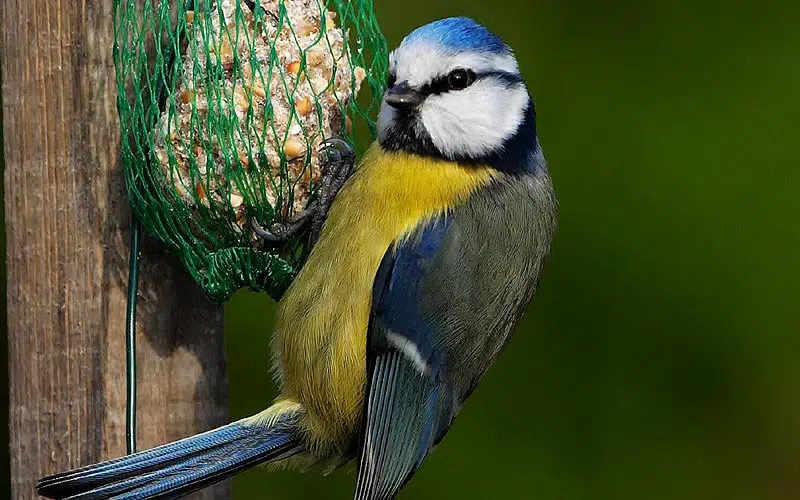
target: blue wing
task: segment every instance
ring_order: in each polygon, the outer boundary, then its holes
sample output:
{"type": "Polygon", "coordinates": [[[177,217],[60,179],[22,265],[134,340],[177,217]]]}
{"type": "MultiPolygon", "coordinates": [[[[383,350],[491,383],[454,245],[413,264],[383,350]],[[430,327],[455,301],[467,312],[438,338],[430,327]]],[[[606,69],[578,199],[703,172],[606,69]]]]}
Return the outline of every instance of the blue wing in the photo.
{"type": "Polygon", "coordinates": [[[356,500],[391,500],[416,471],[433,445],[443,438],[460,408],[501,351],[530,300],[549,249],[555,224],[556,208],[549,179],[543,173],[501,180],[474,193],[467,201],[444,216],[421,227],[386,253],[374,281],[367,351],[367,384],[361,437],[356,500]]]}
{"type": "Polygon", "coordinates": [[[373,292],[373,307],[368,342],[368,381],[365,414],[360,447],[359,472],[356,495],[357,500],[393,499],[397,492],[419,467],[437,437],[450,422],[449,414],[442,414],[442,402],[450,398],[449,392],[442,379],[444,352],[433,328],[420,309],[425,294],[423,283],[450,227],[449,219],[439,219],[386,253],[376,276],[373,292]]]}

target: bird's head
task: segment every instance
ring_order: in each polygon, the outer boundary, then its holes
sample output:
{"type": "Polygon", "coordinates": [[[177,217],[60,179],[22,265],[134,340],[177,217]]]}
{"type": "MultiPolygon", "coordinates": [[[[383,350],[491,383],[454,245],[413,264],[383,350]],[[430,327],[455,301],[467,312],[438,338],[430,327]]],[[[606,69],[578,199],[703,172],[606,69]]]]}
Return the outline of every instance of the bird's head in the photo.
{"type": "Polygon", "coordinates": [[[453,161],[482,162],[499,158],[513,148],[537,148],[533,108],[529,93],[520,75],[515,55],[503,40],[472,19],[459,17],[440,20],[421,27],[410,33],[390,55],[389,82],[382,104],[378,122],[378,139],[385,149],[446,158],[453,161]]]}

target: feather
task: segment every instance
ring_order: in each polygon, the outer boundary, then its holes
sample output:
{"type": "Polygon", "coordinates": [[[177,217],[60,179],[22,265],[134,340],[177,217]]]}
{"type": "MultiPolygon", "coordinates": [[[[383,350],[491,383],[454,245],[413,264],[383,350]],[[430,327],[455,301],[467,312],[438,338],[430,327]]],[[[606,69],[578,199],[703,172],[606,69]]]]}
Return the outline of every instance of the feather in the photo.
{"type": "Polygon", "coordinates": [[[430,408],[436,401],[429,396],[435,393],[435,385],[399,352],[391,352],[379,357],[376,363],[367,404],[366,444],[360,458],[356,500],[377,500],[394,498],[398,490],[421,464],[429,449],[431,433],[426,431],[432,421],[430,408]]]}
{"type": "Polygon", "coordinates": [[[294,418],[289,415],[270,425],[246,419],[214,430],[146,451],[42,479],[37,484],[37,493],[48,498],[78,500],[95,500],[111,498],[126,499],[177,498],[203,487],[219,481],[255,464],[289,457],[301,451],[294,429],[294,418]]]}
{"type": "Polygon", "coordinates": [[[438,371],[441,366],[436,350],[434,333],[421,315],[417,314],[421,291],[417,285],[427,271],[430,261],[436,254],[450,224],[446,218],[439,218],[426,225],[426,229],[399,244],[396,252],[388,251],[379,267],[373,289],[373,308],[368,351],[369,378],[365,406],[365,419],[359,461],[359,473],[355,500],[374,500],[391,499],[419,467],[430,449],[437,420],[438,396],[440,392],[438,371]]]}
{"type": "Polygon", "coordinates": [[[555,210],[547,173],[537,170],[517,176],[501,177],[474,192],[466,202],[444,215],[419,222],[418,226],[386,251],[375,275],[367,340],[367,379],[364,412],[359,447],[359,468],[355,500],[390,500],[409,481],[433,447],[443,438],[462,405],[501,350],[531,297],[551,241],[555,210]]]}

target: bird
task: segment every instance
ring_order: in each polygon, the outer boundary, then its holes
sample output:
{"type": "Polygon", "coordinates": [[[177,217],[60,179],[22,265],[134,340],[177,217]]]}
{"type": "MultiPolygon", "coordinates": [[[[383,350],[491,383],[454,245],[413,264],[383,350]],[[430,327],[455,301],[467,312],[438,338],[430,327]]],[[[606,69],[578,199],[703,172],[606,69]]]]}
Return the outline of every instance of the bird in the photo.
{"type": "Polygon", "coordinates": [[[269,469],[335,469],[353,463],[357,471],[354,500],[386,500],[395,498],[441,441],[485,373],[503,350],[535,293],[556,232],[559,206],[537,132],[535,106],[512,49],[499,36],[470,17],[451,17],[413,29],[389,55],[389,75],[377,120],[377,137],[334,198],[318,238],[301,270],[278,304],[271,342],[274,374],[281,395],[263,412],[203,433],[145,451],[41,479],[37,484],[38,494],[55,499],[129,499],[178,498],[257,464],[269,464],[269,469]]]}

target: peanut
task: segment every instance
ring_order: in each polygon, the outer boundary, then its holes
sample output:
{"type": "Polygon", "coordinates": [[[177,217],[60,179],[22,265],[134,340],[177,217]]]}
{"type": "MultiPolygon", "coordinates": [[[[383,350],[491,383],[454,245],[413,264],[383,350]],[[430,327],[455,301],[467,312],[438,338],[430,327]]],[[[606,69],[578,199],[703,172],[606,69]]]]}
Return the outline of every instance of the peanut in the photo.
{"type": "Polygon", "coordinates": [[[235,94],[235,100],[236,104],[240,110],[245,112],[249,110],[250,106],[250,101],[247,95],[243,92],[238,92],[238,90],[235,94]]]}
{"type": "Polygon", "coordinates": [[[230,196],[230,201],[231,207],[235,209],[239,207],[243,204],[244,200],[242,196],[232,193],[230,196]]]}
{"type": "Polygon", "coordinates": [[[287,69],[289,73],[296,75],[299,73],[301,65],[299,61],[292,61],[294,62],[290,62],[287,66],[287,69]]]}
{"type": "Polygon", "coordinates": [[[295,103],[295,108],[297,112],[300,116],[304,116],[308,115],[311,111],[313,106],[310,98],[306,96],[301,99],[295,103]]]}
{"type": "Polygon", "coordinates": [[[190,90],[186,90],[181,93],[181,94],[180,98],[182,103],[187,104],[193,100],[195,96],[195,92],[190,90]]]}
{"type": "Polygon", "coordinates": [[[364,68],[360,67],[356,67],[353,72],[357,85],[359,85],[365,80],[366,76],[366,71],[364,68]]]}
{"type": "Polygon", "coordinates": [[[314,48],[308,50],[306,54],[306,60],[309,65],[314,66],[319,66],[324,62],[325,56],[320,48],[314,48]]]}
{"type": "Polygon", "coordinates": [[[297,33],[302,36],[307,36],[319,30],[317,25],[316,27],[313,23],[307,21],[300,24],[297,28],[297,33]]]}
{"type": "Polygon", "coordinates": [[[257,83],[254,83],[252,87],[253,94],[261,98],[265,98],[266,96],[266,92],[264,88],[261,84],[257,83]]]}
{"type": "Polygon", "coordinates": [[[296,138],[290,137],[284,144],[283,149],[285,156],[289,159],[295,158],[302,155],[304,153],[304,149],[302,142],[296,138]]]}
{"type": "Polygon", "coordinates": [[[242,152],[239,156],[239,162],[245,170],[246,172],[249,168],[249,158],[247,154],[242,152]]]}

